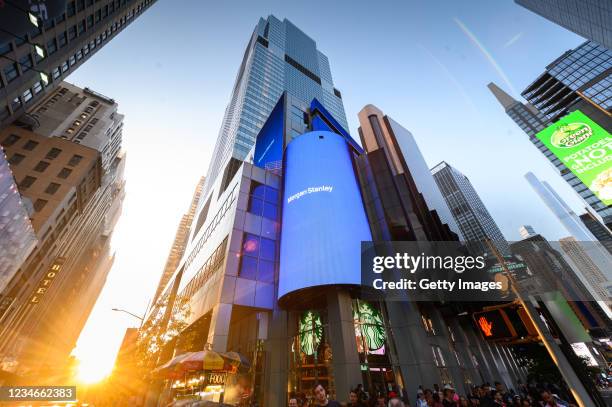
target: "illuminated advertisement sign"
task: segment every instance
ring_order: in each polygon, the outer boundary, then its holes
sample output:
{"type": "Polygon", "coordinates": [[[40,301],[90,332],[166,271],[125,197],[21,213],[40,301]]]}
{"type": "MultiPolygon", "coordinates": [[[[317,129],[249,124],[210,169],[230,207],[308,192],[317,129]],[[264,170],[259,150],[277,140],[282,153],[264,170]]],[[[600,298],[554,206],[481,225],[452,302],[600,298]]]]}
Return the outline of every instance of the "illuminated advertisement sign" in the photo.
{"type": "Polygon", "coordinates": [[[314,131],[299,136],[289,143],[285,151],[283,204],[280,252],[279,299],[289,293],[311,287],[342,284],[361,285],[361,241],[371,241],[371,235],[352,161],[349,146],[343,137],[335,133],[323,131],[314,131]]]}
{"type": "Polygon", "coordinates": [[[254,154],[254,164],[259,167],[269,169],[277,169],[282,161],[283,143],[284,121],[285,112],[284,109],[284,94],[279,100],[260,131],[257,137],[254,154]]]}
{"type": "Polygon", "coordinates": [[[319,313],[315,311],[305,311],[302,315],[299,322],[300,350],[307,356],[314,355],[322,340],[323,336],[323,327],[319,313]]]}
{"type": "Polygon", "coordinates": [[[612,146],[612,136],[607,131],[578,110],[564,117],[552,125],[536,134],[537,138],[560,160],[606,205],[612,205],[612,154],[610,150],[612,146]]]}

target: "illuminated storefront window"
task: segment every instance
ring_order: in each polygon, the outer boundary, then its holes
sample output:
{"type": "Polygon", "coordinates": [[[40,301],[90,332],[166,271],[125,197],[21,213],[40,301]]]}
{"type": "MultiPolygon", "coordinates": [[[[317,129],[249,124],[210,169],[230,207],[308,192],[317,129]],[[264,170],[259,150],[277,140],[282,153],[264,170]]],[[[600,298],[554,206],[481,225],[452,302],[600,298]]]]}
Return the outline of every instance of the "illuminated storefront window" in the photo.
{"type": "Polygon", "coordinates": [[[300,313],[297,323],[297,335],[292,338],[290,345],[290,370],[289,387],[291,392],[309,395],[315,383],[322,383],[327,390],[331,397],[335,397],[332,369],[332,351],[328,339],[328,331],[329,327],[326,320],[327,316],[324,310],[308,310],[300,313]]]}
{"type": "Polygon", "coordinates": [[[401,377],[398,366],[393,366],[391,355],[392,350],[388,335],[388,330],[380,305],[360,300],[353,300],[353,317],[355,329],[356,344],[360,359],[363,383],[366,388],[371,394],[386,393],[390,391],[397,391],[398,387],[402,385],[401,377]]]}

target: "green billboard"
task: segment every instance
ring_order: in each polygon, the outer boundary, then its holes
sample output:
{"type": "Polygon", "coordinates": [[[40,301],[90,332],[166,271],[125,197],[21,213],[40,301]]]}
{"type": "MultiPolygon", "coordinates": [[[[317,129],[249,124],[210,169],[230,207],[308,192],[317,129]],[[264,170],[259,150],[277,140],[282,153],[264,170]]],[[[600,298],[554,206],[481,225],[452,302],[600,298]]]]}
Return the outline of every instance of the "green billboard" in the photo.
{"type": "Polygon", "coordinates": [[[561,161],[606,205],[612,205],[612,136],[603,128],[593,121],[582,112],[577,110],[562,118],[552,125],[536,134],[537,138],[561,161]]]}

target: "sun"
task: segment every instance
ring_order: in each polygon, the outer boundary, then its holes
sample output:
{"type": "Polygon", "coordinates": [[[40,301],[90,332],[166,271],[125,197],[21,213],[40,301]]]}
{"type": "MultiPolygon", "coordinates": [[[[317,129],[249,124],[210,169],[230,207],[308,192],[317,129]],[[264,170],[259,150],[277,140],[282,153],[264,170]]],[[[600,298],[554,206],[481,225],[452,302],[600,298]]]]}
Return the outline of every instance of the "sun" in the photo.
{"type": "Polygon", "coordinates": [[[79,364],[77,372],[77,377],[79,381],[85,384],[91,384],[99,382],[103,380],[111,374],[113,366],[112,365],[112,360],[110,364],[105,360],[96,360],[96,358],[88,359],[79,360],[79,364]]]}

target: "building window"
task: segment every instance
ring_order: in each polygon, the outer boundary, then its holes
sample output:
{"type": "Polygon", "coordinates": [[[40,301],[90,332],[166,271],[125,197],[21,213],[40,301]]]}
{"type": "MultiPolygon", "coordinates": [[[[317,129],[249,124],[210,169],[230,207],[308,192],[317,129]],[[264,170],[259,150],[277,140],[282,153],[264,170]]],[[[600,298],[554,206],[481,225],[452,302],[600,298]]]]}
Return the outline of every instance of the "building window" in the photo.
{"type": "Polygon", "coordinates": [[[18,165],[25,157],[24,155],[17,153],[16,153],[7,161],[12,165],[18,165]]]}
{"type": "Polygon", "coordinates": [[[15,63],[11,63],[5,68],[4,69],[5,76],[8,83],[12,82],[18,76],[18,72],[17,67],[15,63]]]}
{"type": "Polygon", "coordinates": [[[76,38],[77,34],[77,29],[76,25],[74,25],[68,29],[68,39],[72,41],[72,40],[76,38]]]}
{"type": "Polygon", "coordinates": [[[20,181],[19,187],[22,191],[23,190],[27,189],[33,185],[36,180],[36,178],[31,176],[25,176],[21,182],[20,181]]]}
{"type": "Polygon", "coordinates": [[[72,170],[64,167],[58,174],[58,178],[65,179],[69,177],[72,172],[72,170]]]}
{"type": "Polygon", "coordinates": [[[37,94],[41,92],[43,88],[43,86],[41,82],[39,81],[35,83],[33,87],[34,93],[35,94],[37,94]]]}
{"type": "Polygon", "coordinates": [[[51,148],[47,154],[45,158],[48,159],[53,159],[57,158],[62,151],[61,149],[55,148],[51,148]]]}
{"type": "Polygon", "coordinates": [[[81,161],[84,158],[81,156],[76,154],[72,156],[68,163],[68,165],[73,167],[78,165],[81,161]]]}
{"type": "Polygon", "coordinates": [[[67,34],[65,31],[58,36],[58,40],[59,46],[60,48],[64,47],[67,43],[67,34]]]}
{"type": "Polygon", "coordinates": [[[436,331],[433,322],[432,318],[426,312],[422,311],[421,316],[422,322],[426,332],[430,335],[436,335],[436,331]]]}
{"type": "Polygon", "coordinates": [[[85,20],[82,20],[78,25],[78,34],[80,35],[84,33],[86,29],[85,24],[85,20]]]}
{"type": "Polygon", "coordinates": [[[35,141],[31,140],[29,140],[24,144],[23,149],[29,151],[33,151],[39,143],[35,141]]]}
{"type": "Polygon", "coordinates": [[[41,173],[45,171],[48,167],[51,164],[45,161],[41,161],[35,166],[34,171],[41,172],[41,173]]]}
{"type": "Polygon", "coordinates": [[[6,137],[2,143],[2,146],[9,147],[7,146],[11,146],[17,142],[21,137],[15,134],[10,134],[10,135],[6,137]]]}
{"type": "Polygon", "coordinates": [[[32,68],[33,64],[31,57],[29,54],[22,56],[19,61],[21,68],[22,72],[24,73],[28,71],[32,68]]]}
{"type": "Polygon", "coordinates": [[[34,209],[36,212],[40,212],[46,205],[48,202],[47,200],[41,199],[37,199],[34,204],[34,209]]]}
{"type": "Polygon", "coordinates": [[[277,205],[279,193],[277,189],[267,186],[255,181],[251,181],[250,196],[248,206],[248,212],[273,220],[276,220],[278,215],[278,209],[277,205]]]}
{"type": "Polygon", "coordinates": [[[47,42],[47,52],[49,56],[57,51],[57,44],[55,38],[54,38],[47,42]]]}
{"type": "Polygon", "coordinates": [[[33,97],[32,91],[29,89],[27,89],[22,95],[24,103],[28,103],[33,97]]]}
{"type": "Polygon", "coordinates": [[[72,1],[68,3],[66,9],[67,16],[70,17],[74,15],[76,11],[76,6],[75,1],[72,1]]]}
{"type": "Polygon", "coordinates": [[[258,236],[246,232],[243,237],[243,241],[239,276],[244,278],[270,282],[274,281],[274,261],[276,253],[275,241],[258,236]]]}
{"type": "Polygon", "coordinates": [[[45,193],[52,195],[59,189],[60,185],[60,184],[52,182],[47,186],[46,190],[45,188],[45,193]]]}

